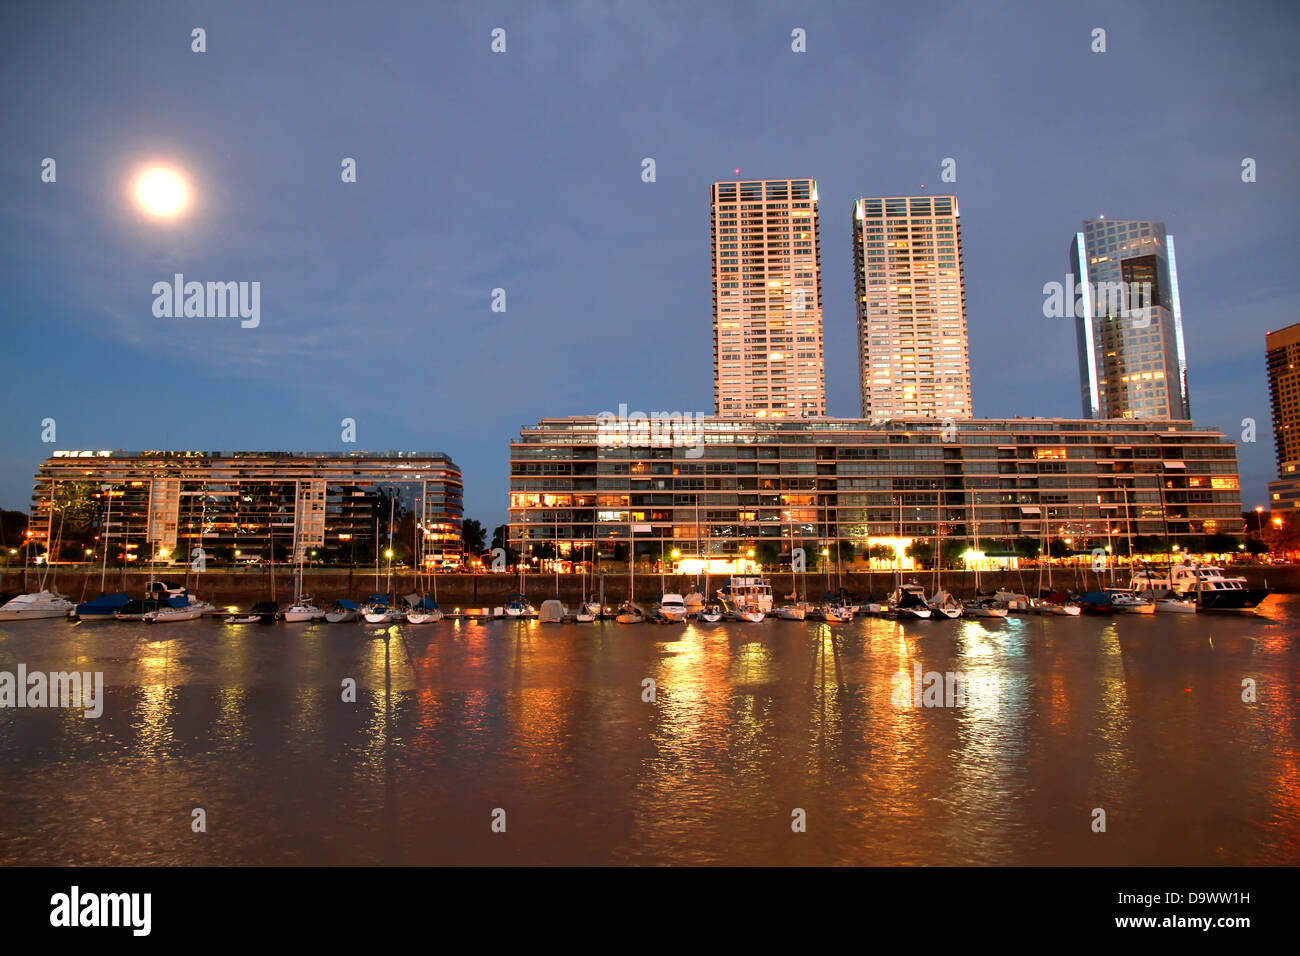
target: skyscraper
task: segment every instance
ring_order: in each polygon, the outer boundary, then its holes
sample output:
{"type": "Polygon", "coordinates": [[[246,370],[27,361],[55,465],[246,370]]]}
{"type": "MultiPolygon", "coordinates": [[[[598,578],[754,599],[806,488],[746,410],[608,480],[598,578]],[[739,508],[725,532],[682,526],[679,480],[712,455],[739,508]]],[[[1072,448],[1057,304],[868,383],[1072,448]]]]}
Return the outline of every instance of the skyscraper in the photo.
{"type": "Polygon", "coordinates": [[[1272,418],[1279,480],[1269,484],[1270,509],[1300,508],[1300,322],[1266,334],[1266,358],[1269,380],[1272,418]]]}
{"type": "Polygon", "coordinates": [[[859,198],[854,207],[855,272],[862,418],[878,422],[893,418],[972,418],[972,409],[961,246],[960,212],[954,196],[859,198]]]}
{"type": "Polygon", "coordinates": [[[817,183],[809,179],[716,182],[711,188],[712,207],[715,412],[720,415],[770,418],[826,416],[821,302],[817,183]]]}
{"type": "Polygon", "coordinates": [[[1085,221],[1071,244],[1068,270],[1081,290],[1086,288],[1075,310],[1083,415],[1089,418],[1191,419],[1174,244],[1163,222],[1098,219],[1085,221]]]}

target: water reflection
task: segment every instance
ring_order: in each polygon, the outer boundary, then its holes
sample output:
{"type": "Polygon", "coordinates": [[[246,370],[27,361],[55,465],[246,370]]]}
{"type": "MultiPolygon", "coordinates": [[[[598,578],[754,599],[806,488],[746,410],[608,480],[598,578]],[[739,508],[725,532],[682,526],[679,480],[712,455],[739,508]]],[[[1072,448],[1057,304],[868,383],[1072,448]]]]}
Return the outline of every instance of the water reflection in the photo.
{"type": "Polygon", "coordinates": [[[1300,598],[1273,598],[1260,615],[981,619],[950,622],[791,622],[679,627],[451,622],[416,627],[359,625],[231,626],[213,622],[77,627],[60,622],[25,622],[0,629],[0,670],[101,670],[105,679],[105,713],[95,721],[67,711],[0,711],[0,863],[856,863],[1296,863],[1300,852],[1300,598]],[[965,706],[914,706],[910,689],[899,707],[898,686],[919,673],[971,691],[965,706]],[[192,840],[188,825],[192,806],[204,806],[221,839],[192,840]],[[1110,832],[1094,835],[1088,825],[1093,807],[1106,808],[1110,832]],[[489,831],[494,808],[507,811],[507,833],[489,831]],[[807,812],[807,833],[790,832],[794,809],[807,812]],[[356,680],[356,701],[344,700],[343,681],[356,680]],[[1254,681],[1256,700],[1244,700],[1243,681],[1254,681]],[[646,679],[654,680],[655,701],[644,700],[646,679]]]}

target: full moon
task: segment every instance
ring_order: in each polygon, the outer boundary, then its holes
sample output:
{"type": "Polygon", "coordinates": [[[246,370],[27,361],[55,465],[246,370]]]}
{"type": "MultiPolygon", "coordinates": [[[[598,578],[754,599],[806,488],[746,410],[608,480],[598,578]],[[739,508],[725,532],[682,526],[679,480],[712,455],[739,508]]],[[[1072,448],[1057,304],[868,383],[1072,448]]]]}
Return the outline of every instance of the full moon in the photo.
{"type": "Polygon", "coordinates": [[[189,206],[190,194],[188,185],[181,173],[166,167],[150,167],[139,173],[134,180],[133,193],[137,205],[142,212],[154,218],[171,219],[181,214],[189,206]]]}

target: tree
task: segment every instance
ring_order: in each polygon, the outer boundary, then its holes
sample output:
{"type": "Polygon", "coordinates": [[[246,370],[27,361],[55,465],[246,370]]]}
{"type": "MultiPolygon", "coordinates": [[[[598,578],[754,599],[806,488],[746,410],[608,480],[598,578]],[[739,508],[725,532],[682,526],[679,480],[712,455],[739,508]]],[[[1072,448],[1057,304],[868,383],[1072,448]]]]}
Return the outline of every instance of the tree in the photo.
{"type": "Polygon", "coordinates": [[[394,551],[394,564],[413,566],[415,562],[415,556],[413,552],[413,537],[417,534],[416,523],[416,514],[412,511],[408,511],[399,518],[393,534],[392,547],[394,551]]]}
{"type": "Polygon", "coordinates": [[[1147,535],[1138,535],[1133,540],[1133,549],[1136,554],[1145,555],[1164,553],[1169,549],[1168,543],[1162,537],[1147,535]]]}
{"type": "Polygon", "coordinates": [[[893,546],[881,544],[875,544],[867,548],[866,555],[871,560],[894,562],[897,558],[897,551],[893,546]]]}
{"type": "Polygon", "coordinates": [[[755,556],[754,560],[758,563],[760,567],[767,568],[773,567],[778,563],[780,556],[780,550],[777,544],[771,541],[761,541],[755,547],[755,556]]]}
{"type": "Polygon", "coordinates": [[[519,551],[508,546],[508,535],[509,529],[508,525],[499,525],[494,529],[491,544],[491,550],[504,549],[507,567],[517,564],[520,558],[519,551]]]}
{"type": "Polygon", "coordinates": [[[1220,532],[1207,535],[1205,539],[1205,547],[1207,552],[1215,554],[1222,554],[1235,553],[1239,550],[1238,546],[1241,542],[1239,538],[1233,535],[1220,532]]]}
{"type": "Polygon", "coordinates": [[[959,539],[944,539],[941,552],[943,566],[951,567],[962,563],[963,556],[968,548],[967,543],[959,539]]]}
{"type": "Polygon", "coordinates": [[[1041,548],[1039,540],[1029,537],[1020,537],[1015,540],[1013,547],[1014,552],[1023,559],[1034,560],[1039,556],[1041,548]]]}
{"type": "Polygon", "coordinates": [[[27,529],[27,516],[24,512],[5,510],[0,512],[0,546],[7,550],[22,547],[25,541],[23,532],[27,529]]]}
{"type": "Polygon", "coordinates": [[[483,525],[475,519],[466,518],[462,526],[462,540],[464,548],[466,554],[479,554],[486,550],[486,531],[483,525]]]}
{"type": "Polygon", "coordinates": [[[905,554],[919,565],[926,564],[933,560],[935,551],[933,545],[927,541],[915,541],[905,548],[905,554]]]}
{"type": "Polygon", "coordinates": [[[839,564],[848,564],[852,563],[856,556],[856,550],[854,545],[851,540],[843,539],[836,543],[835,547],[838,551],[837,560],[839,564]]]}
{"type": "Polygon", "coordinates": [[[1049,541],[1049,555],[1053,558],[1062,558],[1067,557],[1074,553],[1072,548],[1060,539],[1054,538],[1049,541]]]}

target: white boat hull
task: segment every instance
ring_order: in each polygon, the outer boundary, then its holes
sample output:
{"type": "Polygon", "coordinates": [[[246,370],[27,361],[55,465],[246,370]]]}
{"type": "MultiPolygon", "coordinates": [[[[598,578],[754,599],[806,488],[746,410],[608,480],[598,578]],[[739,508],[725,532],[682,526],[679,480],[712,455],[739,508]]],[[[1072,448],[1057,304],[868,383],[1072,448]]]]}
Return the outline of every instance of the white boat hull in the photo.
{"type": "Polygon", "coordinates": [[[1153,603],[1126,605],[1119,608],[1121,613],[1132,614],[1142,614],[1147,615],[1155,613],[1156,608],[1153,603]]]}
{"type": "Polygon", "coordinates": [[[895,609],[891,612],[896,618],[905,619],[909,619],[927,620],[931,618],[931,610],[927,608],[914,608],[895,609]]]}
{"type": "Polygon", "coordinates": [[[0,621],[12,621],[57,618],[67,618],[71,608],[33,608],[10,611],[0,610],[0,621]]]}
{"type": "Polygon", "coordinates": [[[287,623],[301,623],[312,622],[324,619],[326,613],[318,609],[308,610],[304,610],[287,609],[282,614],[282,620],[287,623]]]}
{"type": "Polygon", "coordinates": [[[169,623],[195,620],[201,617],[204,609],[198,608],[184,608],[149,612],[143,615],[143,620],[147,623],[169,623]]]}
{"type": "Polygon", "coordinates": [[[17,596],[0,608],[0,621],[34,620],[38,619],[67,618],[75,609],[77,605],[73,602],[60,596],[53,592],[43,590],[17,596]]]}

